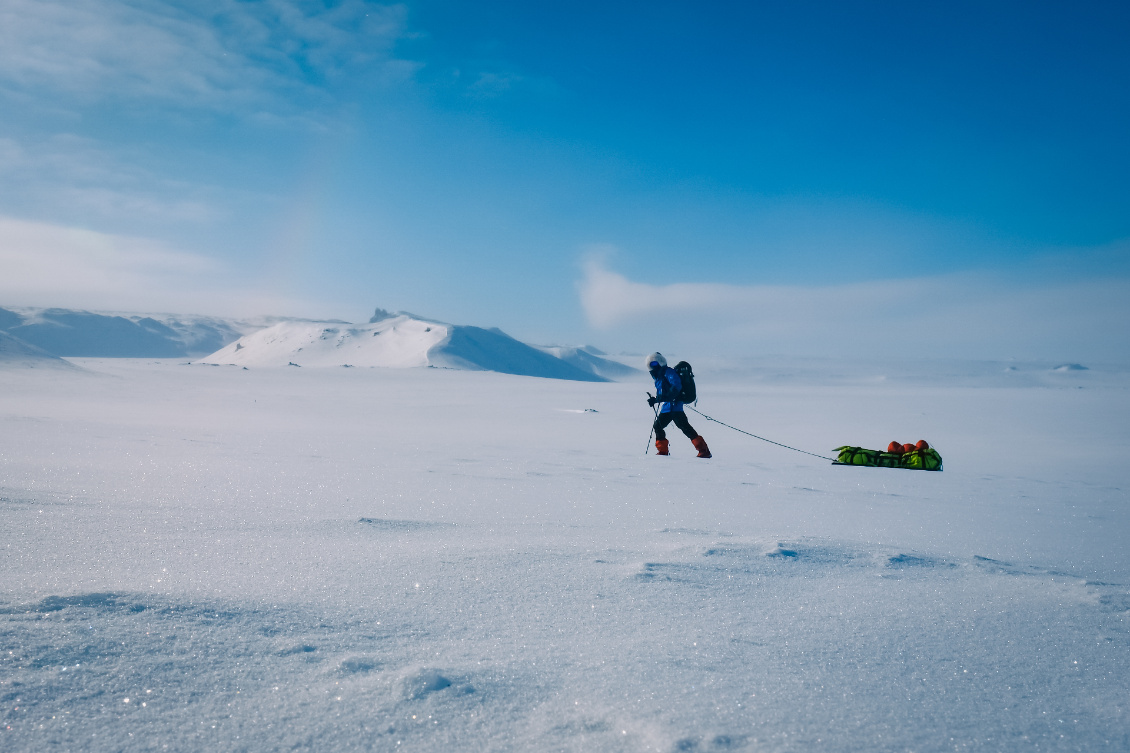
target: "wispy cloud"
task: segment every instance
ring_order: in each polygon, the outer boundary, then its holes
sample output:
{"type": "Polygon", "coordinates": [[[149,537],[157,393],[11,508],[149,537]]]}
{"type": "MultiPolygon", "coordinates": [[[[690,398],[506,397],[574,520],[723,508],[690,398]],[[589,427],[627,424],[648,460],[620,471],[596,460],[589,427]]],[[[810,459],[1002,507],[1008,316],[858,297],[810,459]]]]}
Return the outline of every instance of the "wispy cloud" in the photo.
{"type": "Polygon", "coordinates": [[[110,125],[127,124],[142,134],[164,119],[175,133],[205,133],[216,137],[212,149],[216,155],[231,147],[222,141],[232,119],[272,130],[297,127],[301,136],[333,128],[348,87],[362,83],[379,86],[412,77],[417,64],[396,57],[397,42],[410,37],[405,6],[353,0],[329,4],[310,0],[185,0],[6,0],[0,4],[0,107],[10,115],[0,127],[0,204],[6,213],[60,220],[66,224],[114,228],[132,226],[142,233],[162,233],[189,224],[213,223],[270,198],[201,182],[202,171],[184,171],[182,156],[164,154],[181,143],[158,128],[141,140],[103,127],[110,112],[110,125]],[[222,127],[206,131],[185,124],[222,127]],[[179,161],[181,174],[192,178],[172,177],[179,161]]]}
{"type": "Polygon", "coordinates": [[[523,72],[503,61],[486,61],[468,60],[464,66],[450,70],[450,83],[456,86],[463,95],[471,100],[488,101],[514,96],[544,101],[559,99],[562,95],[562,90],[554,79],[544,76],[533,75],[523,72]]]}
{"type": "Polygon", "coordinates": [[[9,207],[40,205],[65,208],[68,215],[114,220],[128,219],[133,223],[202,223],[212,221],[223,214],[222,206],[231,203],[231,192],[216,187],[173,180],[156,174],[138,164],[142,161],[116,152],[89,139],[70,134],[59,134],[21,142],[12,138],[0,138],[0,200],[9,207]]]}
{"type": "Polygon", "coordinates": [[[1124,362],[1130,358],[1130,280],[1123,278],[1052,283],[1022,282],[1001,275],[976,273],[826,286],[735,285],[714,283],[678,283],[655,285],[637,282],[611,270],[598,258],[589,258],[578,287],[581,304],[590,324],[606,333],[650,337],[698,350],[736,349],[743,353],[928,356],[979,358],[1094,359],[1124,362]]]}
{"type": "Polygon", "coordinates": [[[80,103],[103,100],[163,102],[178,108],[195,108],[247,114],[295,109],[295,99],[317,98],[326,84],[347,70],[365,68],[375,77],[397,78],[412,70],[410,61],[396,59],[392,48],[407,32],[405,7],[352,0],[331,5],[300,0],[273,0],[251,3],[228,0],[204,0],[182,3],[153,0],[8,0],[0,6],[0,88],[11,94],[52,92],[80,103]]]}
{"type": "Polygon", "coordinates": [[[101,233],[85,229],[0,217],[0,305],[55,306],[96,309],[251,315],[265,312],[302,313],[310,311],[310,304],[286,299],[258,289],[255,280],[243,278],[227,265],[197,254],[183,252],[153,239],[101,233]]]}

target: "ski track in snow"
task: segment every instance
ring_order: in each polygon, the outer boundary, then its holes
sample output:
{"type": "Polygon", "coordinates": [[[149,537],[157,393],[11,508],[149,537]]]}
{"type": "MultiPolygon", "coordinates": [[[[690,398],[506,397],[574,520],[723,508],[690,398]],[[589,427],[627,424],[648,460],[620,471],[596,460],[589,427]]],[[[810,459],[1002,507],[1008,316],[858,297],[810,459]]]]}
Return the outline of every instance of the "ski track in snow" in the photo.
{"type": "Polygon", "coordinates": [[[0,456],[0,514],[6,533],[0,596],[0,733],[5,750],[654,750],[665,751],[1124,750],[1130,748],[1130,568],[1125,550],[1126,425],[1107,417],[1126,414],[1124,387],[1085,397],[1074,390],[953,390],[929,398],[881,387],[739,388],[711,411],[803,447],[902,431],[910,403],[932,415],[915,425],[947,458],[944,474],[828,466],[695,421],[717,457],[698,462],[682,436],[672,435],[672,458],[643,456],[646,385],[564,383],[468,372],[241,372],[146,362],[85,361],[86,372],[1,373],[0,420],[7,428],[0,456]]]}

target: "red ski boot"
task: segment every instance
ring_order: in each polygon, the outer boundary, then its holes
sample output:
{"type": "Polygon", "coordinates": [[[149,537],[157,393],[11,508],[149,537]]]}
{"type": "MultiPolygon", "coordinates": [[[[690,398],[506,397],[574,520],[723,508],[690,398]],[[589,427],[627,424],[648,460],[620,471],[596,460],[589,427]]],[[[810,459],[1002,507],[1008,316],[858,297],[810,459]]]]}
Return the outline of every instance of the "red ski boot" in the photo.
{"type": "Polygon", "coordinates": [[[698,453],[697,457],[702,458],[711,458],[712,456],[710,451],[703,437],[700,435],[691,440],[698,453]]]}
{"type": "Polygon", "coordinates": [[[669,455],[669,441],[665,439],[657,439],[655,445],[656,443],[657,453],[659,455],[669,455]]]}

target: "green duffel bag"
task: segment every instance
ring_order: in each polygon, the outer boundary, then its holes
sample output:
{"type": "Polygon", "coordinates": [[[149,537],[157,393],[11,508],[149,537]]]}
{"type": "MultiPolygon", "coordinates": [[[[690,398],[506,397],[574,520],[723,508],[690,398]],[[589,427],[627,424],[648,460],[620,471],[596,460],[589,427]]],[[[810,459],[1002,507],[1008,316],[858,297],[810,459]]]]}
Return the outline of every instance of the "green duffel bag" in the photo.
{"type": "Polygon", "coordinates": [[[877,465],[881,467],[892,468],[902,468],[907,467],[903,462],[904,455],[885,452],[880,452],[877,465]]]}
{"type": "Polygon", "coordinates": [[[890,453],[877,450],[871,450],[856,446],[844,446],[834,449],[838,454],[835,462],[845,465],[852,465],[937,471],[942,471],[942,459],[940,455],[935,449],[917,450],[902,454],[890,453]]]}
{"type": "Polygon", "coordinates": [[[870,450],[855,446],[843,446],[833,450],[838,453],[836,462],[846,465],[854,465],[875,466],[879,465],[879,457],[882,453],[876,450],[870,450]]]}
{"type": "Polygon", "coordinates": [[[901,455],[901,462],[903,468],[933,471],[942,471],[942,459],[939,453],[932,447],[925,450],[917,450],[901,455]]]}

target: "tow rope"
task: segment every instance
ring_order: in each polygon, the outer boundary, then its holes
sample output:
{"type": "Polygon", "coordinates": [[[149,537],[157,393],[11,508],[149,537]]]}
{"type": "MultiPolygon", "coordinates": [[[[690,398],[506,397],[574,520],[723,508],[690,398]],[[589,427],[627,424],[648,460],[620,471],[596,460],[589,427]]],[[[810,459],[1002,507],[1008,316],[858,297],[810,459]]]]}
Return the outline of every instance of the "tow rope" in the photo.
{"type": "Polygon", "coordinates": [[[687,405],[686,407],[709,421],[714,422],[741,433],[752,437],[781,447],[825,460],[835,463],[835,459],[813,453],[783,444],[751,433],[725,423],[714,418],[699,411],[694,407],[687,405]]]}

